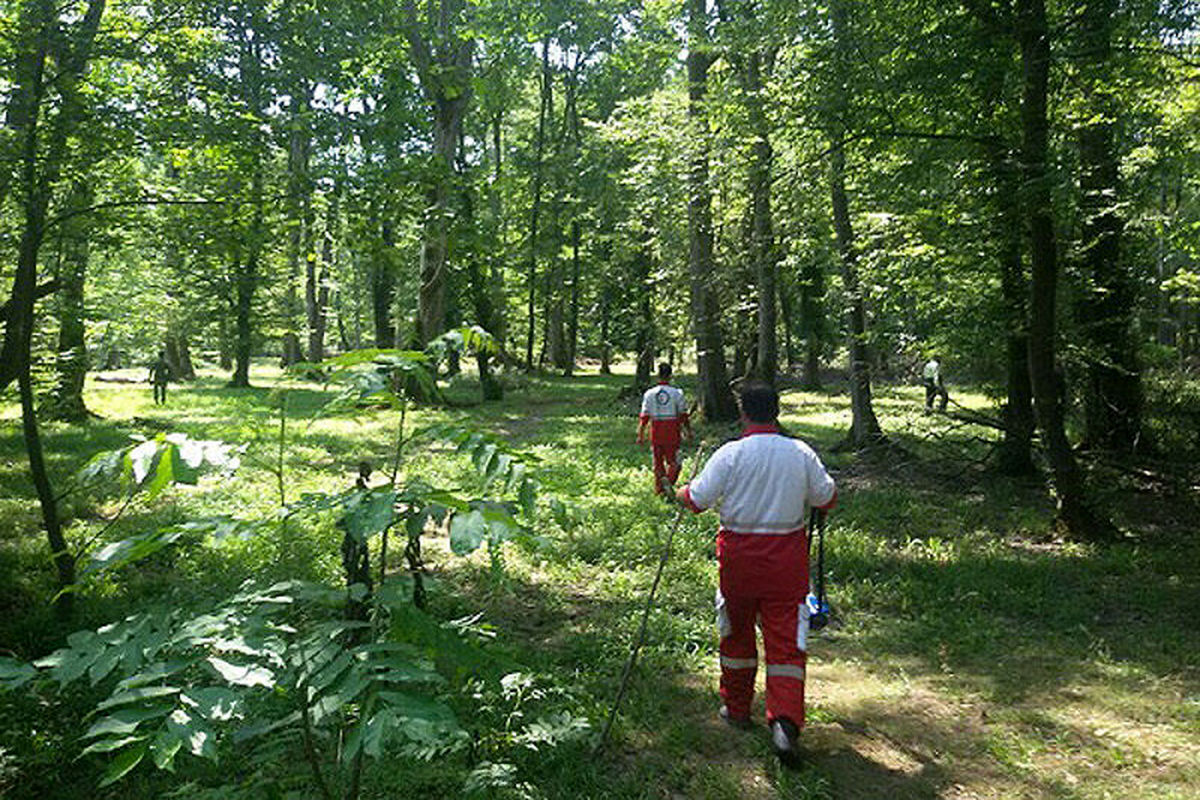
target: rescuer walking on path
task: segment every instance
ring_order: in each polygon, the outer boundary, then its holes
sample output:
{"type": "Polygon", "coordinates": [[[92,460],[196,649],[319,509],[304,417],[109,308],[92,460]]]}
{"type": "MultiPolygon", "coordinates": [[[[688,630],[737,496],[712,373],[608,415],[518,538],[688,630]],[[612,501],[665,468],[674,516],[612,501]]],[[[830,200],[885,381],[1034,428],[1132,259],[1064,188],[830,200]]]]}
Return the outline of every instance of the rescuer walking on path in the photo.
{"type": "Polygon", "coordinates": [[[805,442],[781,435],[777,424],[778,395],[770,385],[752,381],[741,387],[739,401],[744,429],[742,437],[718,448],[697,477],[677,491],[678,500],[696,512],[719,506],[720,524],[717,540],[719,578],[716,605],[720,644],[722,719],[737,727],[749,727],[757,664],[755,633],[756,616],[763,631],[766,666],[766,714],[773,748],[783,762],[794,765],[797,757],[797,737],[805,722],[805,670],[809,609],[805,601],[809,588],[808,545],[805,524],[811,506],[828,511],[836,501],[836,486],[815,452],[805,442]]]}
{"type": "Polygon", "coordinates": [[[167,386],[170,378],[171,370],[163,351],[159,351],[158,358],[150,368],[149,379],[152,384],[155,404],[166,404],[167,386]]]}
{"type": "Polygon", "coordinates": [[[923,367],[923,381],[926,393],[925,406],[925,413],[932,412],[934,396],[939,397],[939,412],[945,412],[949,400],[941,370],[941,366],[936,356],[932,356],[923,367]]]}
{"type": "Polygon", "coordinates": [[[658,367],[659,382],[643,394],[636,440],[639,445],[645,440],[646,428],[650,428],[656,494],[668,493],[667,485],[673,487],[678,478],[681,467],[678,453],[682,434],[691,439],[690,421],[683,393],[680,389],[670,384],[672,369],[669,363],[663,362],[658,367]]]}

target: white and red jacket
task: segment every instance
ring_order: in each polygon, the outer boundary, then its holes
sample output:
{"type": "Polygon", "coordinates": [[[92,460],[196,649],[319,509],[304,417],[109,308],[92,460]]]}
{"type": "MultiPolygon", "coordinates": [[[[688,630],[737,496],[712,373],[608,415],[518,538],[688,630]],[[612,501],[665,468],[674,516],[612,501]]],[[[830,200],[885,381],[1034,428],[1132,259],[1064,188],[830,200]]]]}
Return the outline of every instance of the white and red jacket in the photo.
{"type": "Polygon", "coordinates": [[[741,438],[723,445],[709,460],[698,477],[685,487],[684,497],[694,512],[716,507],[719,512],[718,557],[721,562],[721,589],[724,594],[767,597],[802,596],[807,592],[807,543],[804,531],[809,508],[831,508],[836,500],[836,485],[815,452],[803,441],[780,435],[775,425],[750,425],[741,438]]]}
{"type": "Polygon", "coordinates": [[[663,381],[643,393],[640,416],[640,423],[651,423],[651,441],[653,445],[670,447],[679,445],[681,437],[681,428],[688,420],[687,407],[682,390],[663,381]]]}

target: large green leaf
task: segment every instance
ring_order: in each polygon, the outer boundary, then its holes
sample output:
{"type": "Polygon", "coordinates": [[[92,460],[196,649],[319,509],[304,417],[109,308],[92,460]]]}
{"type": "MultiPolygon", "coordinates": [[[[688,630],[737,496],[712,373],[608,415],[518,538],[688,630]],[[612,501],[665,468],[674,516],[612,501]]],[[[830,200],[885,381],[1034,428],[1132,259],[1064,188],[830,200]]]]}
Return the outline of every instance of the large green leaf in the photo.
{"type": "Polygon", "coordinates": [[[450,530],[450,545],[453,552],[457,555],[466,555],[477,549],[483,541],[489,530],[487,522],[482,512],[476,509],[463,513],[456,513],[451,521],[450,530]]]}
{"type": "Polygon", "coordinates": [[[38,675],[37,670],[30,664],[8,657],[0,657],[0,687],[11,690],[19,688],[38,675]]]}
{"type": "Polygon", "coordinates": [[[141,762],[147,751],[147,746],[144,741],[123,751],[111,762],[100,783],[101,789],[121,779],[141,762]]]}
{"type": "Polygon", "coordinates": [[[395,518],[394,508],[396,500],[396,492],[388,487],[359,492],[348,499],[344,519],[346,531],[353,537],[361,542],[391,525],[395,518]]]}
{"type": "Polygon", "coordinates": [[[101,736],[125,736],[131,734],[145,721],[166,716],[171,710],[171,706],[158,706],[150,708],[138,709],[123,708],[97,721],[84,733],[82,738],[89,739],[101,736]]]}
{"type": "Polygon", "coordinates": [[[173,696],[180,692],[180,688],[167,686],[146,686],[137,688],[125,689],[116,692],[96,706],[97,710],[104,710],[145,700],[173,696]]]}
{"type": "Polygon", "coordinates": [[[215,656],[209,656],[206,661],[225,681],[232,685],[248,687],[261,686],[265,688],[272,688],[275,684],[275,675],[269,668],[254,664],[248,665],[237,665],[215,656]]]}

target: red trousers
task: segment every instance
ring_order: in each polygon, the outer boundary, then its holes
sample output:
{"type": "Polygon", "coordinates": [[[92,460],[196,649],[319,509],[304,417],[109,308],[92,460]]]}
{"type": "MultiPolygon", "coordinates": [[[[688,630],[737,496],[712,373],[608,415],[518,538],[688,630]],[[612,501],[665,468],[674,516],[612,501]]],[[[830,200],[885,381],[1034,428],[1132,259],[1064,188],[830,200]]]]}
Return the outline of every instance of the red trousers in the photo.
{"type": "Polygon", "coordinates": [[[678,478],[681,470],[678,454],[679,444],[676,442],[672,444],[652,444],[654,477],[656,494],[662,494],[668,490],[664,488],[664,482],[674,486],[678,478]]]}
{"type": "Polygon", "coordinates": [[[723,531],[718,543],[718,554],[721,564],[721,587],[716,596],[721,670],[720,693],[730,714],[736,717],[748,717],[753,697],[758,662],[755,627],[756,619],[763,632],[766,670],[766,706],[768,722],[779,717],[788,718],[802,729],[805,719],[805,683],[806,645],[809,612],[805,602],[808,586],[806,536],[801,532],[780,536],[733,534],[723,531]]]}

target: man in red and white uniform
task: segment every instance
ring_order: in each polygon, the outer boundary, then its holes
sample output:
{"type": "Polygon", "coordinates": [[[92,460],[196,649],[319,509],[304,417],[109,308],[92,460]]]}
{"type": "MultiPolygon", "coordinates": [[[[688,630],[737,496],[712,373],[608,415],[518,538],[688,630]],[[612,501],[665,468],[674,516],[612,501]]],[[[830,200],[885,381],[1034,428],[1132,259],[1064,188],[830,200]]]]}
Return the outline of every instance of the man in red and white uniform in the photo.
{"type": "Polygon", "coordinates": [[[662,362],[658,369],[659,383],[647,390],[643,395],[636,440],[639,445],[644,441],[647,427],[650,431],[650,441],[652,446],[656,495],[666,492],[664,483],[674,486],[680,473],[679,446],[683,434],[691,438],[689,415],[682,390],[670,384],[672,369],[669,363],[662,362]]]}
{"type": "Polygon", "coordinates": [[[815,452],[804,442],[780,434],[777,424],[778,394],[766,383],[752,382],[741,387],[739,400],[744,428],[743,436],[718,448],[697,478],[677,491],[677,498],[695,512],[719,507],[720,525],[717,541],[720,586],[716,600],[720,645],[722,718],[739,727],[748,727],[757,663],[755,620],[762,626],[766,666],[766,708],[773,748],[784,762],[795,762],[797,736],[805,721],[804,687],[809,610],[805,602],[809,587],[808,544],[805,523],[810,507],[828,510],[836,503],[836,486],[815,452]]]}

